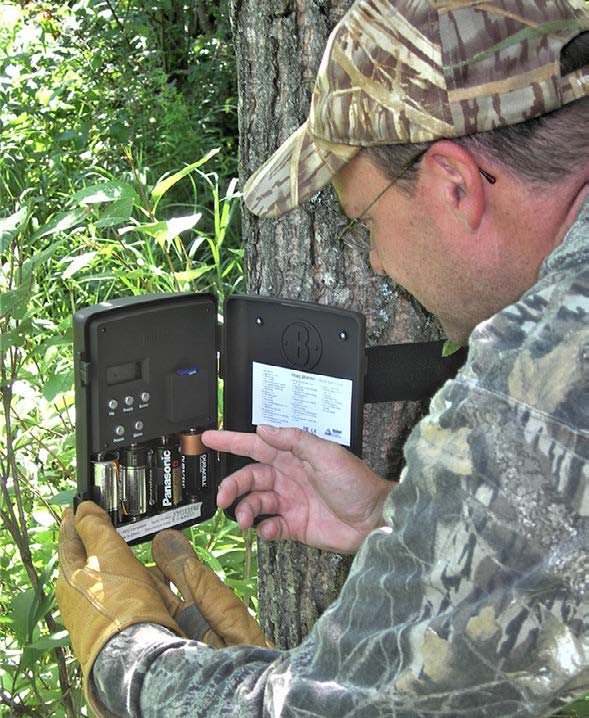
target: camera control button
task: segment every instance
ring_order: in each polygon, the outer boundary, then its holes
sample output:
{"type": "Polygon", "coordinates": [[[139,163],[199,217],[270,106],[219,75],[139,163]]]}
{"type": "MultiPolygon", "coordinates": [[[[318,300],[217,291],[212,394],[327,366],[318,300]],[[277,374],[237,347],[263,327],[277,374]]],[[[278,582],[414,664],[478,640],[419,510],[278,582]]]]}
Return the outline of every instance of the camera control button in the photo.
{"type": "Polygon", "coordinates": [[[150,396],[149,392],[143,392],[140,397],[142,402],[145,403],[146,403],[150,400],[150,396]]]}
{"type": "Polygon", "coordinates": [[[117,409],[118,405],[118,401],[116,399],[112,399],[108,401],[108,406],[109,410],[113,411],[117,409]]]}
{"type": "Polygon", "coordinates": [[[114,429],[114,433],[118,436],[122,436],[125,432],[125,430],[124,426],[120,425],[116,425],[114,429]]]}
{"type": "Polygon", "coordinates": [[[130,395],[129,395],[125,397],[124,402],[127,407],[129,407],[133,405],[134,403],[134,397],[130,395]]]}

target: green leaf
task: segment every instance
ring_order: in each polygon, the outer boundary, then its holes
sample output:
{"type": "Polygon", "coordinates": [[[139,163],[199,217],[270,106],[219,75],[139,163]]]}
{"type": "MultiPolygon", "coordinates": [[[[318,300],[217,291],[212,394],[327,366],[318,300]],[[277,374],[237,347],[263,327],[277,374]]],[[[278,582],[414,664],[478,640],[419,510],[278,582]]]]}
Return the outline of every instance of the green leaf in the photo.
{"type": "Polygon", "coordinates": [[[68,630],[64,630],[42,637],[36,641],[28,645],[27,648],[37,651],[44,651],[51,650],[57,647],[70,645],[70,640],[68,630]]]}
{"type": "Polygon", "coordinates": [[[31,294],[32,286],[32,277],[29,277],[22,285],[16,288],[0,293],[0,316],[5,317],[11,317],[18,320],[22,319],[26,312],[31,294]]]}
{"type": "Polygon", "coordinates": [[[589,694],[568,705],[555,714],[554,713],[554,718],[587,718],[589,715],[589,694]]]}
{"type": "Polygon", "coordinates": [[[455,353],[462,348],[461,345],[456,343],[449,340],[446,340],[442,348],[442,357],[448,357],[455,353]]]}
{"type": "Polygon", "coordinates": [[[55,398],[55,397],[64,392],[69,391],[72,389],[74,381],[74,373],[71,369],[70,371],[60,374],[55,375],[48,379],[43,388],[43,395],[47,401],[52,402],[55,398]]]}
{"type": "Polygon", "coordinates": [[[54,553],[47,563],[39,580],[29,612],[29,643],[31,642],[33,630],[44,616],[52,609],[55,599],[54,592],[51,585],[47,594],[43,596],[43,592],[50,576],[58,560],[58,554],[54,553]]]}
{"type": "Polygon", "coordinates": [[[26,329],[30,325],[27,321],[27,326],[23,323],[13,330],[7,331],[0,333],[0,352],[4,352],[13,347],[19,347],[24,345],[28,337],[26,329]]]}
{"type": "Polygon", "coordinates": [[[27,219],[28,212],[26,207],[23,207],[8,217],[2,218],[0,220],[0,251],[4,251],[9,245],[14,235],[17,231],[27,219]]]}
{"type": "Polygon", "coordinates": [[[225,197],[223,201],[223,207],[221,213],[219,225],[216,229],[217,234],[216,239],[218,245],[222,244],[224,240],[227,227],[229,224],[233,211],[237,204],[234,200],[240,196],[240,193],[236,191],[238,180],[238,178],[233,178],[230,183],[225,197]]]}
{"type": "Polygon", "coordinates": [[[133,227],[125,228],[119,232],[124,234],[128,231],[134,231],[152,236],[162,248],[167,248],[174,239],[184,231],[191,229],[197,224],[203,214],[199,212],[195,214],[182,217],[173,218],[167,221],[162,221],[133,227]]]}
{"type": "Polygon", "coordinates": [[[131,184],[117,180],[112,180],[106,182],[90,185],[74,194],[73,199],[83,205],[103,203],[104,202],[114,202],[126,198],[131,198],[133,202],[138,201],[138,196],[134,188],[131,184]]]}
{"type": "Polygon", "coordinates": [[[73,130],[67,130],[58,134],[55,139],[61,142],[65,142],[69,141],[73,139],[78,135],[77,131],[73,130]]]}
{"type": "Polygon", "coordinates": [[[71,506],[77,491],[76,489],[69,489],[60,492],[56,494],[47,501],[48,505],[63,506],[71,506]]]}
{"type": "Polygon", "coordinates": [[[60,239],[52,241],[51,245],[45,249],[39,252],[35,252],[32,256],[27,258],[23,264],[23,275],[26,275],[33,271],[33,269],[42,264],[52,257],[55,253],[66,241],[68,237],[64,237],[60,239]]]}
{"type": "MultiPolygon", "coordinates": [[[[45,507],[41,507],[31,511],[30,516],[36,524],[41,527],[46,528],[55,526],[55,518],[53,514],[45,507]]],[[[32,527],[34,525],[32,521],[31,523],[32,527]]]]}
{"type": "Polygon", "coordinates": [[[102,228],[122,225],[128,222],[134,209],[134,198],[129,195],[118,200],[113,201],[101,215],[99,220],[94,223],[96,227],[102,228]]]}
{"type": "Polygon", "coordinates": [[[192,259],[197,250],[205,240],[205,236],[197,236],[193,242],[190,246],[188,252],[188,256],[192,259]]]}
{"type": "Polygon", "coordinates": [[[160,179],[152,190],[151,193],[152,198],[159,201],[164,194],[173,186],[182,179],[201,166],[214,156],[220,152],[220,147],[211,150],[201,159],[183,168],[183,169],[164,179],[160,179]]]}
{"type": "Polygon", "coordinates": [[[52,235],[64,232],[84,223],[86,216],[86,210],[78,208],[67,212],[57,213],[50,221],[38,228],[32,237],[33,242],[46,236],[52,235]]]}
{"type": "Polygon", "coordinates": [[[31,356],[45,353],[55,346],[64,346],[70,347],[73,340],[72,336],[74,331],[70,325],[65,331],[64,335],[54,334],[44,341],[43,341],[31,352],[31,356]]]}
{"type": "Polygon", "coordinates": [[[33,587],[20,592],[12,599],[9,611],[9,615],[12,619],[16,637],[20,645],[23,646],[29,642],[30,628],[30,623],[29,618],[32,605],[35,598],[35,592],[33,587]]]}
{"type": "Polygon", "coordinates": [[[201,265],[199,268],[191,270],[176,272],[174,273],[174,277],[180,281],[192,281],[200,277],[208,272],[213,271],[215,267],[208,265],[201,265]]]}
{"type": "Polygon", "coordinates": [[[69,265],[62,275],[62,279],[68,279],[70,278],[79,271],[91,263],[98,252],[96,251],[90,251],[92,252],[87,252],[67,260],[71,260],[69,265]]]}

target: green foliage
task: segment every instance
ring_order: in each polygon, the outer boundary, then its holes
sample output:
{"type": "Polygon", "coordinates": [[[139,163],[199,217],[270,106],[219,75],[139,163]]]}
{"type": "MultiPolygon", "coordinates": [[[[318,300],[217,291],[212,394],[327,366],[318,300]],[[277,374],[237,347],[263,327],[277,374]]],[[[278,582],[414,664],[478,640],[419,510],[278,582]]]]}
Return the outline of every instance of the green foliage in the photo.
{"type": "Polygon", "coordinates": [[[448,357],[461,349],[461,345],[455,343],[449,340],[446,340],[442,348],[442,357],[448,357]]]}
{"type": "MultiPolygon", "coordinates": [[[[242,253],[237,227],[235,88],[233,59],[224,16],[215,8],[205,18],[193,16],[197,3],[186,4],[171,0],[72,0],[0,2],[0,399],[0,714],[74,718],[88,713],[81,694],[79,670],[54,601],[59,516],[75,495],[74,401],[71,344],[71,315],[76,309],[118,296],[167,291],[212,291],[221,299],[241,285],[242,253]]],[[[187,531],[198,554],[256,610],[256,560],[251,533],[244,535],[220,513],[210,521],[187,531]]],[[[562,715],[574,718],[588,715],[586,700],[563,709],[562,715]]],[[[134,549],[143,561],[151,561],[149,544],[134,549]]]]}
{"type": "MultiPolygon", "coordinates": [[[[54,601],[58,528],[62,508],[71,504],[75,491],[74,402],[70,319],[74,310],[112,297],[164,291],[212,291],[222,300],[242,282],[242,254],[236,219],[234,68],[223,17],[213,15],[206,33],[172,11],[186,8],[169,0],[151,3],[81,0],[72,3],[42,2],[0,3],[0,388],[2,403],[0,423],[0,592],[0,714],[42,716],[86,715],[78,670],[54,601]],[[183,38],[181,53],[170,54],[166,43],[170,37],[183,38]]],[[[237,526],[220,515],[190,532],[198,552],[246,601],[255,597],[255,563],[250,536],[243,536],[237,526]]],[[[149,547],[137,547],[137,554],[149,561],[149,547]]]]}

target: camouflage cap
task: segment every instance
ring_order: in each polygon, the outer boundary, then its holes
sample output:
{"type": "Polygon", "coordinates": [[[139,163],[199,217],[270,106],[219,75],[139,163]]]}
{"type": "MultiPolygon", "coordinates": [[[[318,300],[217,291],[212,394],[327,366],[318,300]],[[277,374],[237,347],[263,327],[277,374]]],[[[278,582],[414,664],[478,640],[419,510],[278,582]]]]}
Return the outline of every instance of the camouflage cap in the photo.
{"type": "Polygon", "coordinates": [[[330,35],[318,73],[307,120],[246,183],[244,196],[247,207],[258,216],[277,217],[308,200],[364,147],[377,144],[412,143],[455,137],[518,123],[546,113],[589,94],[589,66],[563,77],[560,73],[560,49],[581,32],[589,30],[589,4],[584,0],[357,0],[330,35]]]}

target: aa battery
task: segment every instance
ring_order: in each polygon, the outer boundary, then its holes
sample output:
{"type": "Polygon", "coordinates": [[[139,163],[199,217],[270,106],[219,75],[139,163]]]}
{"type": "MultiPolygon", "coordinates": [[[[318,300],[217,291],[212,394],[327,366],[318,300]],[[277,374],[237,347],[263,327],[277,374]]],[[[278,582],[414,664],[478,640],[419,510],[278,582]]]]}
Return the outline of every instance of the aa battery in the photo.
{"type": "Polygon", "coordinates": [[[175,436],[162,436],[153,450],[152,470],[156,496],[156,505],[158,510],[165,510],[178,505],[182,502],[182,487],[181,460],[175,436]]]}
{"type": "Polygon", "coordinates": [[[120,504],[120,481],[118,455],[115,453],[97,454],[92,460],[93,484],[93,500],[106,511],[115,525],[120,521],[121,502],[120,504]]]}
{"type": "Polygon", "coordinates": [[[149,459],[151,450],[146,445],[132,444],[120,450],[120,463],[121,485],[123,489],[122,505],[124,516],[133,521],[137,520],[147,514],[148,504],[149,459]]]}
{"type": "Polygon", "coordinates": [[[210,482],[211,462],[210,452],[201,441],[202,434],[195,429],[191,429],[179,434],[180,449],[182,461],[182,483],[185,502],[192,503],[203,500],[210,482]]]}

